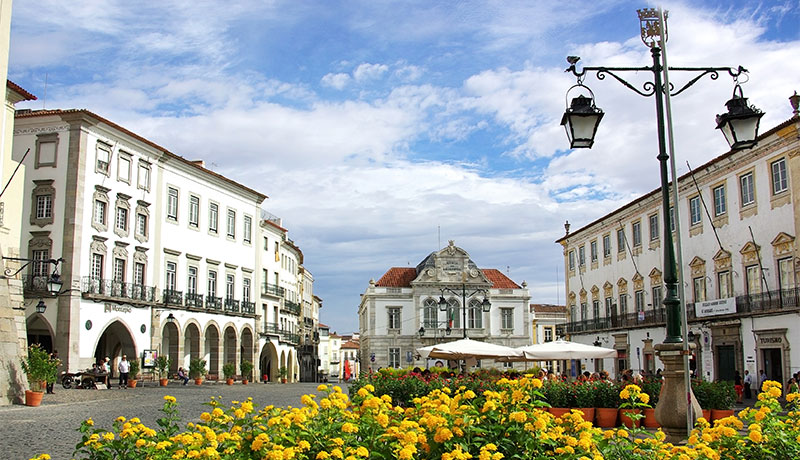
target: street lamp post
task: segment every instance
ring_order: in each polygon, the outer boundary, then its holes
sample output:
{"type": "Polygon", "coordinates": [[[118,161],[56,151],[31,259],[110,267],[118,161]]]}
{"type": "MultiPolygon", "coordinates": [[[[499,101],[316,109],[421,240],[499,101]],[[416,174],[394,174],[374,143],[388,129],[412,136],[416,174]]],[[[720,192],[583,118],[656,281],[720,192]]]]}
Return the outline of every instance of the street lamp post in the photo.
{"type": "Polygon", "coordinates": [[[449,287],[443,287],[441,290],[441,295],[438,304],[441,311],[448,311],[450,307],[449,302],[444,297],[444,293],[448,292],[454,295],[460,295],[462,299],[461,307],[462,309],[462,320],[463,338],[467,338],[467,331],[466,312],[467,308],[466,299],[471,297],[478,293],[483,293],[484,297],[481,303],[481,308],[482,312],[489,312],[491,308],[491,304],[487,297],[488,293],[488,289],[478,288],[475,289],[468,294],[466,284],[461,283],[461,293],[449,287]]]}
{"type": "Polygon", "coordinates": [[[665,95],[678,95],[707,74],[716,81],[720,72],[727,72],[735,81],[734,97],[727,103],[728,113],[717,116],[717,128],[722,131],[733,150],[753,147],[756,143],[759,121],[764,113],[748,105],[742,93],[738,78],[747,71],[741,67],[667,67],[662,65],[662,51],[666,44],[666,14],[659,9],[638,9],[641,26],[642,41],[651,48],[653,66],[637,67],[585,67],[579,72],[576,66],[580,57],[572,56],[566,58],[571,65],[567,70],[577,77],[577,84],[570,89],[578,88],[587,90],[592,97],[576,97],[563,116],[561,123],[566,129],[571,148],[591,148],[598,124],[605,113],[595,106],[594,94],[582,84],[587,71],[595,71],[597,79],[602,80],[608,75],[643,97],[655,96],[656,108],[662,200],[664,239],[664,271],[666,322],[666,337],[663,343],[655,346],[665,367],[664,384],[656,411],[656,417],[671,440],[685,438],[700,409],[688,383],[683,357],[689,350],[685,349],[681,332],[681,307],[678,292],[678,269],[675,259],[675,249],[671,234],[671,219],[669,201],[668,155],[665,131],[664,102],[665,95]],[[672,91],[666,71],[685,71],[697,73],[692,79],[677,91],[672,91]],[[619,76],[619,72],[647,72],[652,72],[653,80],[646,82],[640,90],[619,76]]]}

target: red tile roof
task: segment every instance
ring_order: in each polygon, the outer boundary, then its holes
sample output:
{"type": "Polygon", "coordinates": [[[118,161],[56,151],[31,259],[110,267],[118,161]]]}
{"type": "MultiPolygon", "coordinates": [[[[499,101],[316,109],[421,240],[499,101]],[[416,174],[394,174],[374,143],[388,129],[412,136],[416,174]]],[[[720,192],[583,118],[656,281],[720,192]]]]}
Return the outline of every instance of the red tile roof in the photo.
{"type": "Polygon", "coordinates": [[[566,306],[561,305],[539,304],[531,304],[535,312],[546,313],[566,313],[566,306]]]}
{"type": "Polygon", "coordinates": [[[359,349],[360,347],[359,342],[357,341],[351,340],[344,343],[340,346],[340,349],[359,349]]]}
{"type": "Polygon", "coordinates": [[[37,97],[15,83],[7,79],[7,87],[13,90],[25,98],[22,100],[37,100],[37,97]]]}
{"type": "MultiPolygon", "coordinates": [[[[411,287],[411,282],[417,277],[416,269],[411,267],[392,267],[375,283],[379,287],[411,287]]],[[[521,287],[497,269],[482,269],[483,273],[492,283],[492,288],[499,289],[517,289],[521,287]]]]}

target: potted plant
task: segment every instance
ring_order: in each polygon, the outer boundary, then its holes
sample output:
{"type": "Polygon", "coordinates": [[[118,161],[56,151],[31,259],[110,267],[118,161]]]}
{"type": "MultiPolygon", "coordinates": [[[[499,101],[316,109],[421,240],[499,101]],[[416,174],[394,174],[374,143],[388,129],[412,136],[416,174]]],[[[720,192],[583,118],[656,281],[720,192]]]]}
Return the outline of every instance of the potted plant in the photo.
{"type": "Polygon", "coordinates": [[[711,388],[711,421],[731,416],[735,413],[733,409],[737,396],[733,382],[729,381],[718,381],[720,382],[715,382],[711,388]]]}
{"type": "Polygon", "coordinates": [[[543,393],[547,401],[550,405],[548,411],[555,416],[559,417],[569,412],[570,405],[569,402],[570,397],[569,390],[566,383],[559,381],[552,381],[543,386],[543,393]]]}
{"type": "Polygon", "coordinates": [[[711,422],[711,416],[712,394],[714,390],[713,383],[702,380],[692,380],[692,392],[698,403],[703,411],[703,418],[710,422],[711,422]]]}
{"type": "Polygon", "coordinates": [[[650,399],[647,393],[642,392],[641,387],[634,384],[628,384],[619,394],[621,402],[620,407],[620,420],[627,428],[638,428],[642,417],[644,417],[641,410],[652,407],[648,404],[650,399]]]}
{"type": "Polygon", "coordinates": [[[160,355],[156,358],[155,363],[156,368],[159,378],[160,386],[167,386],[168,380],[167,375],[170,364],[170,359],[165,355],[160,355]]]}
{"type": "Polygon", "coordinates": [[[207,373],[206,364],[207,364],[206,360],[200,358],[190,359],[189,370],[189,377],[194,379],[196,385],[201,385],[203,378],[207,373]]]}
{"type": "Polygon", "coordinates": [[[241,364],[242,380],[242,384],[247,385],[250,378],[252,371],[254,367],[253,363],[247,360],[243,360],[241,364]]]}
{"type": "MultiPolygon", "coordinates": [[[[651,406],[655,406],[658,401],[662,384],[662,379],[655,379],[651,378],[645,380],[641,383],[642,391],[649,396],[649,403],[651,406]]],[[[643,409],[644,418],[642,423],[647,428],[657,428],[661,426],[655,418],[655,409],[653,407],[643,409]]]]}
{"type": "Polygon", "coordinates": [[[140,367],[138,358],[134,358],[129,363],[129,375],[128,386],[131,388],[135,388],[137,384],[138,380],[138,375],[140,371],[140,367]]]}
{"type": "Polygon", "coordinates": [[[571,392],[575,402],[575,407],[582,411],[584,420],[591,422],[594,422],[595,412],[595,407],[594,382],[576,382],[572,384],[571,392]]]}
{"type": "Polygon", "coordinates": [[[39,344],[34,344],[28,347],[28,357],[23,359],[21,363],[23,371],[27,376],[31,389],[25,391],[26,406],[40,406],[43,395],[44,386],[49,382],[55,382],[59,360],[50,356],[39,344]]]}
{"type": "Polygon", "coordinates": [[[287,369],[285,366],[281,366],[278,371],[279,378],[280,378],[282,383],[286,383],[287,379],[287,369]]]}
{"type": "Polygon", "coordinates": [[[595,405],[595,413],[597,426],[605,428],[615,427],[618,414],[618,408],[620,403],[619,398],[619,391],[618,387],[615,383],[608,381],[599,381],[594,383],[595,405]]]}
{"type": "Polygon", "coordinates": [[[226,379],[226,383],[229,385],[233,385],[234,381],[234,377],[236,370],[235,363],[230,362],[223,365],[223,373],[226,379]]]}

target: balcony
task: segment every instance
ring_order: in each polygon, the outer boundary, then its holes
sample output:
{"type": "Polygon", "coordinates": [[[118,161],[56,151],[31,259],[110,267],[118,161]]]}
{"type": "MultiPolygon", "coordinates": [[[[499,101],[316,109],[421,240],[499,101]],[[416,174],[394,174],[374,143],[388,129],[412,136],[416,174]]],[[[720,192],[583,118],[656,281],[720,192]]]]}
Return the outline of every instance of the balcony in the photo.
{"type": "Polygon", "coordinates": [[[206,297],[206,309],[211,310],[218,311],[222,310],[222,305],[223,305],[221,297],[211,296],[206,297]]]}
{"type": "Polygon", "coordinates": [[[255,314],[255,303],[253,302],[243,300],[241,303],[241,312],[247,314],[255,314]]]}
{"type": "Polygon", "coordinates": [[[301,309],[299,304],[292,302],[288,300],[284,299],[283,307],[282,305],[281,310],[299,317],[301,309]]]}
{"type": "MultiPolygon", "coordinates": [[[[155,288],[153,287],[113,280],[95,278],[93,277],[83,277],[81,280],[81,291],[84,297],[102,300],[123,300],[135,303],[152,303],[155,299],[155,288]]],[[[39,288],[39,283],[44,282],[41,277],[31,277],[26,284],[26,290],[39,288]]]]}
{"type": "Polygon", "coordinates": [[[192,293],[187,293],[185,297],[185,306],[190,307],[199,308],[203,308],[203,303],[204,297],[202,294],[192,293]]]}
{"type": "Polygon", "coordinates": [[[224,301],[224,308],[225,312],[239,313],[239,301],[232,298],[225,298],[224,301]]]}
{"type": "Polygon", "coordinates": [[[183,305],[183,292],[169,289],[162,291],[162,299],[164,304],[169,305],[175,305],[179,306],[183,305]]]}
{"type": "Polygon", "coordinates": [[[262,290],[261,295],[266,295],[283,298],[284,297],[285,289],[274,284],[266,283],[262,283],[262,290]]]}
{"type": "MultiPolygon", "coordinates": [[[[688,321],[704,319],[739,317],[795,310],[800,309],[800,287],[791,289],[776,290],[750,295],[740,295],[735,298],[736,312],[728,314],[700,318],[696,317],[695,303],[686,303],[686,315],[688,321]]],[[[621,328],[633,328],[647,326],[664,326],[666,322],[666,311],[664,307],[639,313],[630,313],[580,321],[566,322],[566,333],[578,333],[591,332],[621,328]]]]}
{"type": "Polygon", "coordinates": [[[288,342],[297,345],[300,341],[300,335],[289,330],[280,328],[280,326],[276,323],[265,323],[264,328],[264,332],[262,332],[262,335],[275,335],[279,336],[282,341],[288,342]]]}

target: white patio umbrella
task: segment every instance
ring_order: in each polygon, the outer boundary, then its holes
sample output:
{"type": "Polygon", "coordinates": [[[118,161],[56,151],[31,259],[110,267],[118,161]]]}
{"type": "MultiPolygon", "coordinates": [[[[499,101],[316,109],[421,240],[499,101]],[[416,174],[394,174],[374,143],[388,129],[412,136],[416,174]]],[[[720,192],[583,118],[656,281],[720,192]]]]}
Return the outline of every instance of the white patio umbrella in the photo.
{"type": "Polygon", "coordinates": [[[522,357],[522,353],[514,348],[494,344],[465,338],[451,342],[447,342],[416,349],[423,358],[437,359],[464,360],[472,358],[477,359],[492,359],[522,357]]]}
{"type": "Polygon", "coordinates": [[[521,352],[523,357],[521,360],[530,361],[566,360],[588,358],[592,359],[601,358],[612,358],[617,356],[617,351],[613,349],[588,345],[562,340],[554,341],[520,347],[515,349],[521,352]]]}

